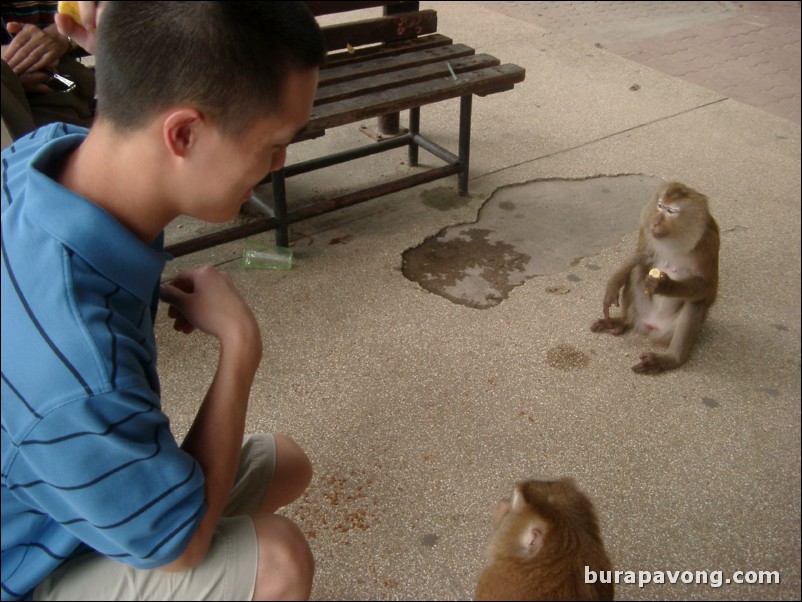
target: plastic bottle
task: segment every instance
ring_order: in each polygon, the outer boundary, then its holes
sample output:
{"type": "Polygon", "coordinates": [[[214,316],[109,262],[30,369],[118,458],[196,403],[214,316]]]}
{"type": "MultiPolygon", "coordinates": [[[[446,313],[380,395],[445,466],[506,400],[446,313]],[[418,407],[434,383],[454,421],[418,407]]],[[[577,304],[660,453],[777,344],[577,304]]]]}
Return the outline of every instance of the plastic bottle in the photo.
{"type": "Polygon", "coordinates": [[[292,267],[293,255],[293,251],[288,248],[275,245],[253,239],[246,239],[244,245],[244,250],[241,264],[243,269],[263,269],[290,270],[292,267]]]}

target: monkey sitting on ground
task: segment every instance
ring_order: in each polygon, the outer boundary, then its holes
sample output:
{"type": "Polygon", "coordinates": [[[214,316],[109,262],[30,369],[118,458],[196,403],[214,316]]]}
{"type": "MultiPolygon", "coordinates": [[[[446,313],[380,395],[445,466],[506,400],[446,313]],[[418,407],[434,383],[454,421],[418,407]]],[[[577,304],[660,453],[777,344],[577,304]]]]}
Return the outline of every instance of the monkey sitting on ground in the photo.
{"type": "Polygon", "coordinates": [[[702,194],[678,182],[670,182],[660,187],[641,213],[639,239],[636,252],[608,281],[603,304],[603,318],[596,321],[591,328],[593,332],[608,332],[618,336],[631,328],[648,335],[654,342],[668,345],[668,354],[641,353],[640,362],[631,368],[639,374],[654,374],[679,367],[685,362],[698,336],[709,309],[716,299],[718,283],[719,229],[708,208],[708,199],[702,194]],[[610,305],[619,306],[619,291],[623,286],[622,318],[610,318],[610,305]]]}
{"type": "Polygon", "coordinates": [[[497,503],[495,515],[495,530],[486,550],[491,562],[481,573],[473,600],[613,600],[614,588],[612,583],[585,583],[586,567],[596,572],[613,570],[604,548],[592,503],[576,486],[571,478],[554,481],[525,481],[516,485],[511,501],[497,503]]]}

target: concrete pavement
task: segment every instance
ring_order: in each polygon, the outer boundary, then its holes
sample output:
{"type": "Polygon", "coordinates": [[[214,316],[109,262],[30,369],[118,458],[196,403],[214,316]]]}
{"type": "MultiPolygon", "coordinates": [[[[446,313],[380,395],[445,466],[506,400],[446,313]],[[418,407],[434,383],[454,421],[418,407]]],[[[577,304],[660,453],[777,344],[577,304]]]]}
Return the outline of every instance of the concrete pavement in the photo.
{"type": "MultiPolygon", "coordinates": [[[[708,578],[738,579],[738,572],[777,572],[780,584],[618,584],[617,599],[792,600],[800,595],[800,112],[778,115],[774,105],[752,102],[663,67],[666,56],[640,60],[626,48],[655,49],[681,30],[706,31],[743,14],[742,7],[774,4],[799,41],[799,3],[544,3],[422,2],[438,11],[440,32],[527,69],[527,79],[513,91],[474,100],[471,198],[456,197],[456,182],[444,180],[300,223],[294,229],[295,267],[287,272],[241,270],[242,241],[178,259],[169,266],[168,276],[189,265],[209,261],[230,272],[262,324],[266,355],[253,389],[247,431],[279,431],[294,437],[310,456],[317,474],[306,496],[283,511],[305,530],[318,563],[313,599],[470,599],[483,562],[493,505],[521,478],[573,476],[595,502],[614,568],[623,571],[707,571],[708,578]],[[476,221],[493,194],[526,192],[543,182],[585,180],[628,174],[682,181],[708,195],[722,232],[720,294],[688,363],[678,371],[655,377],[637,376],[629,369],[649,344],[634,333],[620,338],[590,333],[590,323],[600,315],[605,281],[634,247],[638,235],[633,228],[589,256],[577,256],[554,273],[528,278],[493,308],[474,309],[428,291],[402,274],[402,254],[445,228],[476,221]],[[626,4],[679,4],[689,12],[657,25],[653,12],[630,14],[628,32],[609,19],[604,39],[597,9],[626,4]],[[564,20],[542,21],[533,11],[558,5],[584,5],[586,30],[566,28],[564,20]]],[[[215,370],[217,346],[209,337],[176,335],[163,311],[157,325],[164,402],[177,436],[185,434],[215,370]]],[[[410,171],[401,151],[289,180],[290,199],[339,192],[354,184],[410,171]]],[[[446,148],[456,147],[457,102],[423,108],[421,128],[446,148]]],[[[364,139],[354,126],[290,148],[291,162],[364,139]]],[[[189,227],[179,222],[167,235],[178,238],[189,227]]],[[[587,225],[577,236],[597,236],[587,225]]]]}
{"type": "Polygon", "coordinates": [[[533,23],[551,32],[593,43],[617,55],[721,93],[733,99],[800,123],[800,3],[791,1],[735,2],[525,2],[482,2],[486,8],[533,23]]]}

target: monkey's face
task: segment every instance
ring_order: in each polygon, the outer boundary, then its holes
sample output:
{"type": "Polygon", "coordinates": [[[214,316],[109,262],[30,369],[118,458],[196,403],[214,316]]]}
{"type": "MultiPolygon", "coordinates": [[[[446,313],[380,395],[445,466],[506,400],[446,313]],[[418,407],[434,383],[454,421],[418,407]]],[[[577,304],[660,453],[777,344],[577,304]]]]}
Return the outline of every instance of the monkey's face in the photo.
{"type": "Polygon", "coordinates": [[[645,206],[641,215],[641,228],[656,240],[672,241],[682,247],[693,246],[706,229],[708,220],[707,200],[703,195],[679,183],[674,182],[661,187],[655,194],[649,203],[645,206]]]}
{"type": "Polygon", "coordinates": [[[649,229],[651,233],[655,238],[660,239],[673,233],[676,228],[676,222],[678,222],[683,208],[678,203],[670,203],[659,198],[650,209],[651,216],[649,220],[649,229]]]}

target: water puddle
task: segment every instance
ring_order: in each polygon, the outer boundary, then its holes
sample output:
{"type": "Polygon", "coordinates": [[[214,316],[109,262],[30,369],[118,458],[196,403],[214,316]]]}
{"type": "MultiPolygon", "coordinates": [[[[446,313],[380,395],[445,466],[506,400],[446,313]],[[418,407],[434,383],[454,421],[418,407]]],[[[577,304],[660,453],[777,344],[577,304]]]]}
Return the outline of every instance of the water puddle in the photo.
{"type": "MultiPolygon", "coordinates": [[[[427,290],[459,304],[478,309],[486,309],[502,303],[513,289],[534,277],[562,272],[576,264],[580,258],[592,256],[619,242],[624,235],[637,230],[641,209],[663,180],[657,177],[644,175],[619,175],[573,180],[561,179],[541,180],[502,187],[496,190],[480,209],[476,222],[450,226],[403,253],[402,273],[427,290]]],[[[432,196],[425,196],[423,202],[432,203],[432,196]]],[[[448,206],[447,199],[437,199],[440,204],[448,206]]]]}

